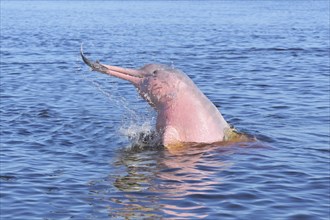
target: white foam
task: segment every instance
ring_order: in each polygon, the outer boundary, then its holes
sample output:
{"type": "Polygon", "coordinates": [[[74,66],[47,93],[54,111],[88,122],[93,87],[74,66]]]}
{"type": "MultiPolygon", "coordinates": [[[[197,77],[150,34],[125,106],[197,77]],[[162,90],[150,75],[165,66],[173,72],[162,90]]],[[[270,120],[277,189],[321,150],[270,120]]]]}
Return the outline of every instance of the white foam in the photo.
{"type": "Polygon", "coordinates": [[[128,138],[132,144],[130,147],[134,147],[143,148],[147,146],[158,146],[160,142],[160,137],[155,130],[153,125],[150,120],[146,122],[141,123],[143,124],[131,124],[128,126],[124,126],[120,128],[120,133],[128,138]]]}

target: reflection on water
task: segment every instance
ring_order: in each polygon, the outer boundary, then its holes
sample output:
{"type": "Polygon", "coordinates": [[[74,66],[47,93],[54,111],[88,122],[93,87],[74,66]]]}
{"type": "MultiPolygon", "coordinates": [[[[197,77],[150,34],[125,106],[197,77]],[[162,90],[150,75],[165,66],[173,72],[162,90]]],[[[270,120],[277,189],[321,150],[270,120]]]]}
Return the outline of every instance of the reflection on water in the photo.
{"type": "Polygon", "coordinates": [[[225,158],[234,153],[239,148],[254,147],[259,144],[253,143],[247,143],[242,146],[237,145],[233,146],[204,145],[184,146],[173,151],[158,147],[142,148],[137,147],[126,148],[118,151],[118,158],[110,165],[116,167],[116,174],[111,173],[105,180],[98,183],[96,182],[92,185],[91,196],[94,199],[99,199],[101,195],[109,209],[109,215],[116,217],[125,217],[129,218],[144,217],[159,217],[163,216],[191,218],[200,218],[207,217],[209,208],[207,203],[199,202],[193,202],[192,198],[204,200],[215,200],[219,199],[217,189],[222,183],[222,177],[221,173],[231,167],[232,162],[225,158]]]}

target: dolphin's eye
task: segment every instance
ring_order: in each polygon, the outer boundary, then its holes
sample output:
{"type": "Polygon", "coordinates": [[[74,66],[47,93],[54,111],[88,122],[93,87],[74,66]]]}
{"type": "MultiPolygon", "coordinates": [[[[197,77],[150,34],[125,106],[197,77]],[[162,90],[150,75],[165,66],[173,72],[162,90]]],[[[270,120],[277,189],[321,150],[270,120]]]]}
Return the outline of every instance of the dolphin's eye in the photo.
{"type": "Polygon", "coordinates": [[[158,70],[155,70],[151,73],[154,75],[156,75],[158,70]]]}

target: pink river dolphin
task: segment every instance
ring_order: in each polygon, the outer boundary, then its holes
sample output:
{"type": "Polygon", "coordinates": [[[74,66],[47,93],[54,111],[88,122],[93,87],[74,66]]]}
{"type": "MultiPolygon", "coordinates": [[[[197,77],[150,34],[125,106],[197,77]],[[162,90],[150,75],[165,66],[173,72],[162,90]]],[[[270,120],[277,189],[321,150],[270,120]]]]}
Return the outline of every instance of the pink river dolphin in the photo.
{"type": "Polygon", "coordinates": [[[247,141],[247,137],[239,133],[228,124],[220,112],[213,103],[209,100],[186,74],[175,68],[160,64],[148,64],[139,69],[130,69],[102,64],[97,61],[94,62],[85,57],[81,48],[81,56],[84,62],[94,70],[105,74],[123,79],[128,81],[134,85],[139,93],[157,112],[156,128],[157,132],[160,136],[162,144],[167,147],[174,146],[183,143],[203,143],[230,142],[247,141]]]}

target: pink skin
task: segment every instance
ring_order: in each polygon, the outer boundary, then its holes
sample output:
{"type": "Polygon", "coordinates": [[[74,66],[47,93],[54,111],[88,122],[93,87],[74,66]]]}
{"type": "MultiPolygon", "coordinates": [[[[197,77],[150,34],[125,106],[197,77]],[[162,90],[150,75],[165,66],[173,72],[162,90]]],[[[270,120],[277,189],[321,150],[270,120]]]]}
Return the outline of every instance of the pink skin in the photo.
{"type": "Polygon", "coordinates": [[[163,146],[168,146],[186,142],[209,143],[223,141],[226,129],[229,129],[230,127],[221,114],[211,101],[204,95],[187,75],[176,69],[164,65],[152,64],[148,64],[138,70],[124,68],[102,64],[88,60],[81,51],[81,55],[85,63],[90,66],[93,70],[123,79],[132,83],[137,89],[140,94],[158,113],[156,127],[159,134],[161,134],[163,146]]]}

